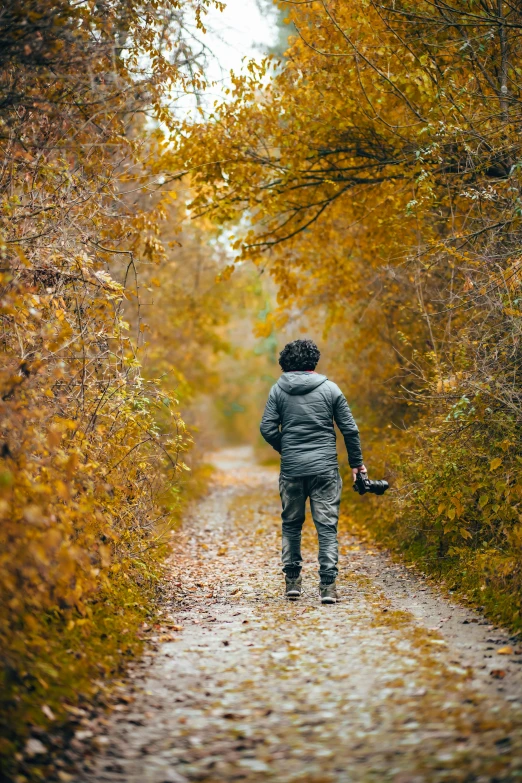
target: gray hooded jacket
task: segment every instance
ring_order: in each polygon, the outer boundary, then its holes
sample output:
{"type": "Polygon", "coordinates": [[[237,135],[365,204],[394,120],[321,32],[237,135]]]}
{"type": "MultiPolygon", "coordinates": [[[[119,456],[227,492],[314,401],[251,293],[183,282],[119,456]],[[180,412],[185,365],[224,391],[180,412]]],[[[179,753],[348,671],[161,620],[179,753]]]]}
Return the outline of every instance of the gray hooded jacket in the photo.
{"type": "Polygon", "coordinates": [[[260,427],[262,436],[281,456],[281,472],[289,476],[300,476],[321,474],[337,468],[336,436],[333,422],[336,422],[344,438],[351,467],[360,467],[363,463],[359,432],[347,402],[339,387],[325,376],[314,372],[304,371],[284,372],[275,385],[271,388],[260,427]]]}

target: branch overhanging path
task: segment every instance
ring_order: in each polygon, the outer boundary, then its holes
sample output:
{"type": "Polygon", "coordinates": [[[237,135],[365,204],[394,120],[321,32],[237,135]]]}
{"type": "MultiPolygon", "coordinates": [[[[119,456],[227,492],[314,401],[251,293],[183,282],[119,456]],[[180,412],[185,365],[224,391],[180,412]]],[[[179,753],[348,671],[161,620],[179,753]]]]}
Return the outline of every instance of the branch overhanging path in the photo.
{"type": "Polygon", "coordinates": [[[151,628],[149,644],[141,661],[136,664],[109,721],[101,718],[94,739],[95,751],[83,749],[82,783],[171,783],[233,781],[300,781],[306,783],[352,782],[436,783],[478,780],[518,780],[522,763],[522,665],[522,653],[504,630],[491,626],[482,617],[442,597],[417,576],[341,531],[340,604],[323,608],[318,602],[315,534],[309,517],[305,525],[304,596],[294,604],[283,599],[279,559],[280,520],[276,469],[256,465],[249,448],[235,448],[214,456],[217,468],[209,495],[199,502],[175,537],[161,627],[151,628]]]}

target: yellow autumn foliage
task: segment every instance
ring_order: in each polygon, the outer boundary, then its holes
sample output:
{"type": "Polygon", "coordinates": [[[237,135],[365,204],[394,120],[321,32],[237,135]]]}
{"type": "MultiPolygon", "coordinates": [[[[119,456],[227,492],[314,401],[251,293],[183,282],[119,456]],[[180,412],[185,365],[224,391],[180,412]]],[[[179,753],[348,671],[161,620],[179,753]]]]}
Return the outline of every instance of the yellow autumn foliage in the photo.
{"type": "MultiPolygon", "coordinates": [[[[278,288],[278,311],[271,318],[286,317],[315,331],[324,355],[321,366],[344,387],[362,428],[366,462],[374,476],[385,474],[393,481],[395,502],[355,504],[352,492],[346,495],[354,525],[365,523],[371,533],[488,608],[491,616],[521,626],[522,566],[518,544],[522,497],[520,359],[521,330],[518,262],[522,228],[520,147],[520,7],[514,3],[455,2],[330,0],[326,2],[281,4],[297,31],[281,63],[268,60],[235,79],[229,100],[217,105],[209,122],[185,126],[184,136],[171,151],[171,168],[191,170],[194,212],[231,227],[239,256],[271,274],[278,288]]],[[[259,334],[269,334],[271,321],[259,325],[259,334]]]]}
{"type": "Polygon", "coordinates": [[[163,136],[143,123],[144,112],[172,130],[178,121],[165,109],[165,98],[173,89],[192,93],[203,77],[185,36],[185,19],[197,26],[206,4],[173,2],[145,6],[132,0],[107,3],[29,0],[4,4],[0,20],[3,44],[0,56],[1,85],[0,302],[2,360],[0,372],[0,722],[2,773],[7,776],[11,757],[28,731],[63,719],[77,700],[100,691],[139,643],[138,626],[150,612],[161,568],[162,546],[179,504],[179,475],[185,467],[182,455],[190,442],[174,392],[141,370],[145,330],[143,277],[166,256],[160,235],[169,195],[163,192],[153,163],[162,155],[163,136]],[[192,60],[190,78],[178,64],[177,53],[182,47],[184,62],[192,60]]]}
{"type": "Polygon", "coordinates": [[[491,615],[520,627],[522,513],[520,252],[522,223],[520,151],[520,9],[513,3],[346,0],[283,4],[297,32],[282,62],[252,63],[209,117],[197,121],[170,110],[173,95],[191,95],[204,87],[204,76],[187,38],[187,18],[199,28],[207,2],[163,3],[8,0],[0,18],[1,124],[0,299],[2,362],[0,373],[0,611],[2,756],[11,759],[27,729],[62,719],[77,699],[98,692],[140,642],[136,630],[152,606],[166,533],[180,503],[188,435],[179,402],[194,426],[210,419],[234,442],[253,435],[265,390],[277,372],[277,340],[292,331],[314,333],[323,351],[322,366],[345,390],[361,425],[366,460],[373,476],[391,478],[393,502],[345,497],[345,524],[385,543],[486,607],[491,615]],[[273,308],[259,280],[265,269],[277,291],[273,308]]]}

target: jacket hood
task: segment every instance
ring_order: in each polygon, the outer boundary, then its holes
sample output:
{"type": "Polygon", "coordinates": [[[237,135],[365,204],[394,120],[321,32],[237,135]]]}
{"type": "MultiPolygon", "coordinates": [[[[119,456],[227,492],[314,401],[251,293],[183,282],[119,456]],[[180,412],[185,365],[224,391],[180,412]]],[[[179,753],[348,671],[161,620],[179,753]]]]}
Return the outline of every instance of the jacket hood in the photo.
{"type": "Polygon", "coordinates": [[[291,395],[305,395],[315,389],[326,381],[327,377],[318,373],[306,371],[296,371],[283,373],[276,383],[282,390],[291,395]]]}

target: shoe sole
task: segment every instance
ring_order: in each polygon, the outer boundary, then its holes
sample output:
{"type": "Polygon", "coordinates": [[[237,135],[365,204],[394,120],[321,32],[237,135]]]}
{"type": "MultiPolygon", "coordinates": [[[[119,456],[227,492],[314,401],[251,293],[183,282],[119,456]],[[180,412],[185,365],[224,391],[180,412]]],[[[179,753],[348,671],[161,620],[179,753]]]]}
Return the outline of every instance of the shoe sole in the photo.
{"type": "Polygon", "coordinates": [[[330,597],[326,597],[321,599],[321,603],[324,604],[334,604],[338,601],[336,600],[338,599],[330,597]]]}
{"type": "Polygon", "coordinates": [[[290,599],[291,600],[295,600],[300,597],[301,593],[296,591],[290,591],[286,593],[286,597],[290,599]]]}

